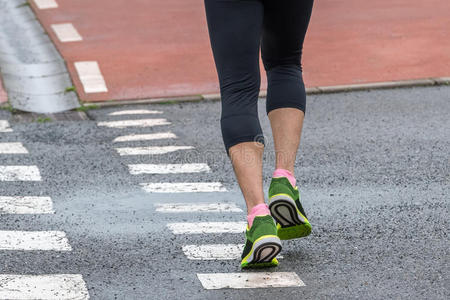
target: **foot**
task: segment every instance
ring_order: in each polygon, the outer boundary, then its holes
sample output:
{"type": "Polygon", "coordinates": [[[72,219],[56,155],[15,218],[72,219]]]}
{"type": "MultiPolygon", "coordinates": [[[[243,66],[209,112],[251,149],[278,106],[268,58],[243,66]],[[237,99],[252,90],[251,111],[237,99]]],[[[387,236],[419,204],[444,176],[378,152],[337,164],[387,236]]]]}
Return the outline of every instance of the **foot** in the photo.
{"type": "Polygon", "coordinates": [[[307,219],[306,215],[300,202],[300,196],[297,187],[293,187],[287,178],[283,177],[272,178],[269,190],[269,208],[273,217],[277,221],[278,237],[282,240],[286,240],[308,236],[311,231],[311,225],[307,219]]]}
{"type": "Polygon", "coordinates": [[[256,216],[253,221],[253,225],[249,229],[247,226],[246,235],[246,241],[242,256],[241,267],[244,268],[270,267],[279,265],[276,257],[281,250],[281,242],[277,235],[277,228],[273,219],[269,214],[265,216],[256,216]]]}

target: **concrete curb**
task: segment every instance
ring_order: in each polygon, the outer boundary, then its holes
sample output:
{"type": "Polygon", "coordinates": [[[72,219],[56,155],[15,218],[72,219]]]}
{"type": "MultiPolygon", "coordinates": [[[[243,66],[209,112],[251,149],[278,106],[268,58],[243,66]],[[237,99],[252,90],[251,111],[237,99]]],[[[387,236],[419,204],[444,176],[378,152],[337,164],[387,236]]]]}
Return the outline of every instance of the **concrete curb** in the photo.
{"type": "MultiPolygon", "coordinates": [[[[384,82],[369,83],[348,85],[327,86],[306,88],[306,92],[308,95],[317,94],[336,93],[380,89],[384,89],[427,86],[450,85],[450,77],[438,77],[436,78],[431,78],[408,80],[384,82]]],[[[166,97],[137,100],[121,100],[101,102],[84,102],[83,105],[95,105],[101,107],[141,104],[162,103],[178,103],[187,102],[210,101],[215,101],[220,100],[220,94],[204,94],[202,95],[197,95],[177,97],[166,97]]],[[[266,91],[261,91],[258,97],[266,97],[266,91]]]]}

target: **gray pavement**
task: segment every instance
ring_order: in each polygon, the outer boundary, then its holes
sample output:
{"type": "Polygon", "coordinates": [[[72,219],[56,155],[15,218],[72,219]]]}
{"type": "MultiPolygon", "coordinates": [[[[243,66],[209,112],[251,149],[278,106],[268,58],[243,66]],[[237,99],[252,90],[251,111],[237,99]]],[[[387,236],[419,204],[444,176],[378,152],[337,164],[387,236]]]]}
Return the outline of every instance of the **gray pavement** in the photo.
{"type": "MultiPolygon", "coordinates": [[[[189,260],[181,249],[184,244],[243,244],[243,233],[174,235],[165,225],[172,222],[246,221],[244,212],[192,213],[156,213],[154,203],[182,203],[215,202],[234,203],[244,210],[244,204],[222,144],[219,126],[220,102],[122,106],[87,111],[90,121],[16,122],[9,112],[0,110],[0,119],[9,120],[14,132],[0,133],[0,142],[20,142],[30,151],[28,155],[0,154],[1,165],[37,165],[43,181],[29,182],[0,181],[1,196],[51,196],[56,213],[47,215],[0,215],[0,230],[60,230],[65,232],[73,251],[22,251],[0,250],[0,274],[82,274],[92,299],[283,299],[449,299],[449,224],[450,166],[449,161],[450,139],[450,86],[384,90],[309,96],[302,142],[296,166],[296,173],[305,209],[313,226],[313,235],[304,239],[284,242],[279,267],[263,271],[295,272],[306,285],[302,287],[205,290],[198,279],[196,273],[217,273],[240,272],[239,260],[189,260]],[[221,182],[228,192],[160,194],[144,192],[139,184],[146,182],[221,182]],[[141,163],[206,163],[211,169],[210,173],[151,175],[130,175],[127,165],[141,163]],[[156,155],[119,156],[114,147],[165,146],[166,145],[193,146],[194,149],[156,155]],[[172,124],[148,128],[110,128],[97,126],[97,122],[145,118],[165,118],[172,124]],[[117,136],[166,132],[177,134],[177,139],[112,143],[117,136]],[[107,114],[127,109],[147,109],[163,111],[161,115],[133,115],[111,116],[107,114]]],[[[270,130],[261,99],[260,114],[267,141],[265,154],[264,179],[266,189],[274,166],[270,130]]]]}

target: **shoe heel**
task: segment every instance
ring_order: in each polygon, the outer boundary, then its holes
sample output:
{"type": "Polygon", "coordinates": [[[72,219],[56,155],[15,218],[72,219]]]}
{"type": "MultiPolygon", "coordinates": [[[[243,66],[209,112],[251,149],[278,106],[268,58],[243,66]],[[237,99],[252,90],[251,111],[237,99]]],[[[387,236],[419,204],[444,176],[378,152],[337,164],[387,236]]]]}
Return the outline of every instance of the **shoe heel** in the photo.
{"type": "Polygon", "coordinates": [[[270,202],[269,207],[272,217],[280,224],[281,228],[290,227],[305,224],[306,222],[303,217],[299,214],[294,200],[288,195],[280,194],[281,195],[276,195],[270,198],[270,202]]]}

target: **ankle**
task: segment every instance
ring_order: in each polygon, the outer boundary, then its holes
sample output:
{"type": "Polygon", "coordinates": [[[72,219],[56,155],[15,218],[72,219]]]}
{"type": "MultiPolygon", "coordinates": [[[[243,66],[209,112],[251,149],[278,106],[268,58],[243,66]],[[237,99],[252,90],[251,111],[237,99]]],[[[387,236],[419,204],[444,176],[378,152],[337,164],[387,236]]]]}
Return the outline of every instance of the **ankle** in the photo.
{"type": "Polygon", "coordinates": [[[277,168],[274,172],[272,177],[275,178],[282,177],[286,177],[289,181],[291,183],[292,187],[295,187],[296,185],[296,180],[293,173],[290,171],[286,169],[277,168]]]}
{"type": "Polygon", "coordinates": [[[253,224],[254,218],[257,216],[261,216],[270,215],[270,211],[268,206],[266,203],[262,203],[253,207],[247,217],[249,227],[250,229],[253,224]]]}

